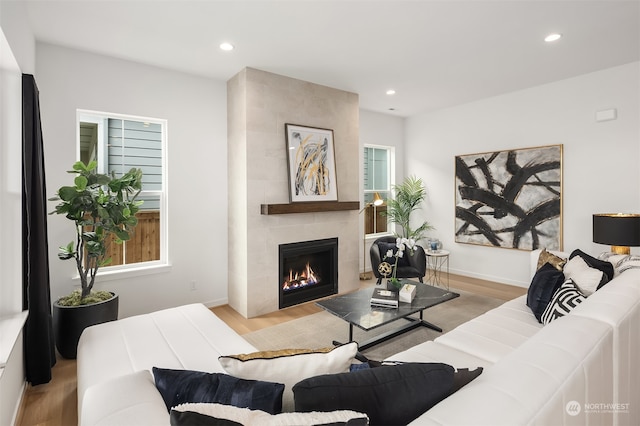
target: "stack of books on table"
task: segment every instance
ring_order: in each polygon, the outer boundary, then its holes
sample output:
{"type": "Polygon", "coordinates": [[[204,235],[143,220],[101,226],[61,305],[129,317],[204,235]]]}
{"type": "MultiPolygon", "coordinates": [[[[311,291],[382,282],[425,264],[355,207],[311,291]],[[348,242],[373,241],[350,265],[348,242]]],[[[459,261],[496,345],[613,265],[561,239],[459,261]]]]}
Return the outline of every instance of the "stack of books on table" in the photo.
{"type": "Polygon", "coordinates": [[[374,288],[370,303],[371,303],[371,306],[377,307],[394,308],[398,308],[399,304],[399,297],[398,292],[396,292],[380,288],[374,288]]]}

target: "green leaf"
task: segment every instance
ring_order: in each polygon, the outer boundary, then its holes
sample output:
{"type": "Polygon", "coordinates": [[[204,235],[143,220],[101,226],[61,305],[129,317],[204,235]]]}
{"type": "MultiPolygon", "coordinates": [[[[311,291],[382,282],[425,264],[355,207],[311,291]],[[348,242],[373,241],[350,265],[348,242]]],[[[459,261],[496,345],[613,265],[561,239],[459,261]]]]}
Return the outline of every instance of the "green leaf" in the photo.
{"type": "Polygon", "coordinates": [[[59,247],[59,251],[58,256],[61,260],[65,260],[70,259],[75,257],[76,253],[74,243],[72,240],[67,246],[63,246],[59,247]]]}
{"type": "Polygon", "coordinates": [[[111,179],[109,176],[102,174],[97,174],[96,176],[96,180],[97,184],[102,185],[107,185],[110,183],[111,179]]]}
{"type": "Polygon", "coordinates": [[[81,161],[77,161],[72,167],[74,171],[80,172],[83,171],[88,171],[87,166],[81,161]]]}
{"type": "Polygon", "coordinates": [[[129,232],[126,231],[118,228],[114,230],[114,232],[118,238],[122,240],[122,241],[126,241],[130,239],[130,237],[129,232]]]}
{"type": "Polygon", "coordinates": [[[58,258],[62,260],[67,260],[73,258],[74,258],[74,256],[73,254],[65,253],[60,252],[59,254],[58,252],[58,258]]]}
{"type": "Polygon", "coordinates": [[[86,189],[88,181],[86,177],[81,175],[77,176],[74,180],[74,182],[77,188],[77,190],[82,191],[86,189]]]}
{"type": "Polygon", "coordinates": [[[112,261],[112,260],[111,256],[110,258],[104,259],[103,260],[99,262],[99,266],[101,267],[109,265],[112,261]]]}
{"type": "Polygon", "coordinates": [[[59,196],[61,200],[68,202],[72,200],[77,196],[77,192],[75,187],[66,186],[62,186],[58,191],[58,196],[59,196]]]}
{"type": "Polygon", "coordinates": [[[98,241],[99,239],[96,233],[97,232],[84,232],[82,235],[83,240],[87,242],[98,241]]]}
{"type": "Polygon", "coordinates": [[[93,160],[86,166],[86,170],[89,171],[91,171],[97,168],[98,164],[97,160],[93,160]]]}
{"type": "Polygon", "coordinates": [[[103,207],[102,206],[98,206],[97,210],[98,214],[99,217],[103,219],[108,219],[110,216],[109,212],[103,207]]]}

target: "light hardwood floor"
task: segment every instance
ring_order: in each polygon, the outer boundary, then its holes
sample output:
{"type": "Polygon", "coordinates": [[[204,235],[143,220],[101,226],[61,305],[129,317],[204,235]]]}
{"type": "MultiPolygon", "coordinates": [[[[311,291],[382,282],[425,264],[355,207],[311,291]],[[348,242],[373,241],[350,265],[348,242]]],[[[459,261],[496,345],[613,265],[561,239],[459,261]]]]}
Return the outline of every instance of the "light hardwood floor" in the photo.
{"type": "MultiPolygon", "coordinates": [[[[76,361],[59,358],[52,372],[53,377],[50,383],[33,387],[29,385],[25,392],[16,422],[16,426],[72,426],[77,424],[77,394],[76,361]]],[[[227,305],[212,308],[213,312],[217,315],[238,333],[242,335],[247,333],[309,315],[321,311],[312,301],[248,320],[227,305]]],[[[528,289],[450,274],[450,287],[469,292],[492,297],[507,301],[526,293],[528,289]]],[[[373,280],[360,281],[361,287],[375,285],[373,280]]]]}

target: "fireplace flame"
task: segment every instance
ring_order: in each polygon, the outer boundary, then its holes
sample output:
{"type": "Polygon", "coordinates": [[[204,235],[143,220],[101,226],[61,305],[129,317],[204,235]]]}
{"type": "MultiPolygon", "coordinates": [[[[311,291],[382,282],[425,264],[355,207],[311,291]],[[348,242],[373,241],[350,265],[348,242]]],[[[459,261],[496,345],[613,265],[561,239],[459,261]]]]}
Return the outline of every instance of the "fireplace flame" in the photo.
{"type": "Polygon", "coordinates": [[[290,268],[288,276],[284,281],[282,286],[283,290],[291,290],[319,283],[320,279],[318,275],[314,272],[309,263],[307,263],[305,267],[302,271],[295,271],[290,268]]]}

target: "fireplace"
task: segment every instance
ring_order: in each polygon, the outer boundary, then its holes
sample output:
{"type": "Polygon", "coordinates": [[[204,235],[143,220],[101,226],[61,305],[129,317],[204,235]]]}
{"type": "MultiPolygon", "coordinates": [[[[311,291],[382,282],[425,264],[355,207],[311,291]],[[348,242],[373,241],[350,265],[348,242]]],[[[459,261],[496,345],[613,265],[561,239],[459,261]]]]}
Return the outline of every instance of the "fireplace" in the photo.
{"type": "Polygon", "coordinates": [[[338,293],[338,238],[333,238],[300,242],[279,245],[279,309],[338,293]]]}

